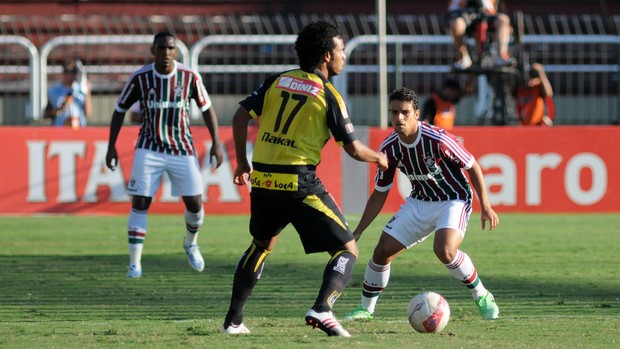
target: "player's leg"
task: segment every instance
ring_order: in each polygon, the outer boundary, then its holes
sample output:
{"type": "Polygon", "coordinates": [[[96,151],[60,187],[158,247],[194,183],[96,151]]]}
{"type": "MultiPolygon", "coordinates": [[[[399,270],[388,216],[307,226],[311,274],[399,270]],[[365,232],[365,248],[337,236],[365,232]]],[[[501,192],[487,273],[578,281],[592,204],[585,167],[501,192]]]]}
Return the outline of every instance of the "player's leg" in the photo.
{"type": "Polygon", "coordinates": [[[355,240],[341,211],[329,193],[324,191],[306,197],[296,205],[296,214],[292,216],[291,220],[300,237],[306,253],[329,252],[331,256],[324,269],[322,283],[317,296],[313,305],[307,312],[305,318],[306,324],[320,329],[330,336],[340,336],[349,337],[350,335],[340,324],[332,313],[333,306],[350,280],[354,266],[357,260],[358,250],[355,240]]]}
{"type": "Polygon", "coordinates": [[[386,225],[372,256],[367,265],[362,286],[361,306],[345,315],[345,319],[349,320],[362,319],[371,319],[379,297],[388,284],[390,276],[392,260],[405,250],[423,241],[432,233],[431,220],[419,209],[420,201],[408,198],[405,203],[386,225]]]}
{"type": "Polygon", "coordinates": [[[287,205],[258,189],[254,189],[251,194],[251,207],[250,230],[253,240],[250,246],[242,255],[235,270],[231,299],[229,307],[221,332],[231,334],[240,334],[251,333],[243,323],[243,309],[261,275],[266,258],[273,251],[281,231],[288,223],[287,216],[287,205]],[[275,216],[273,212],[281,212],[275,216]]]}
{"type": "Polygon", "coordinates": [[[171,181],[171,193],[175,196],[181,196],[186,209],[184,214],[185,228],[185,236],[183,246],[187,256],[190,266],[195,270],[199,272],[203,271],[205,264],[197,242],[200,229],[204,220],[204,212],[201,198],[203,189],[203,183],[199,165],[196,156],[181,156],[167,155],[166,160],[166,169],[171,181]]]}
{"type": "Polygon", "coordinates": [[[261,241],[254,239],[249,247],[242,255],[236,267],[233,282],[233,286],[230,304],[222,327],[221,332],[229,334],[246,334],[251,332],[243,323],[244,316],[243,311],[245,305],[254,288],[261,276],[266,258],[273,250],[280,235],[276,235],[270,239],[261,241]]]}
{"type": "Polygon", "coordinates": [[[462,282],[470,291],[472,296],[480,310],[484,319],[493,319],[497,318],[499,311],[492,294],[485,288],[470,257],[464,252],[458,249],[462,242],[471,210],[469,205],[460,201],[450,201],[445,203],[445,207],[441,209],[442,213],[439,218],[433,246],[434,252],[440,261],[445,265],[452,276],[462,282]]]}
{"type": "Polygon", "coordinates": [[[131,174],[127,192],[133,197],[131,211],[128,218],[128,236],[130,263],[129,269],[127,273],[127,277],[132,278],[138,278],[142,276],[141,260],[143,249],[144,240],[147,232],[147,217],[152,197],[159,186],[164,170],[164,164],[161,153],[141,149],[137,149],[134,154],[131,174]]]}
{"type": "Polygon", "coordinates": [[[184,217],[186,228],[186,234],[183,245],[187,255],[189,263],[196,271],[200,272],[204,270],[204,260],[201,254],[197,241],[200,229],[204,220],[204,212],[201,199],[201,195],[194,196],[183,196],[182,198],[186,208],[184,215],[184,217]]]}
{"type": "Polygon", "coordinates": [[[382,232],[378,243],[366,267],[362,288],[361,306],[350,314],[346,319],[360,319],[371,318],[380,295],[387,286],[389,282],[392,260],[407,248],[402,243],[392,236],[385,232],[382,232]]]}
{"type": "Polygon", "coordinates": [[[127,278],[138,278],[142,276],[141,258],[142,256],[144,240],[147,232],[147,218],[148,208],[150,207],[151,197],[139,196],[135,195],[132,199],[132,205],[128,220],[128,241],[130,262],[127,274],[127,278]]]}

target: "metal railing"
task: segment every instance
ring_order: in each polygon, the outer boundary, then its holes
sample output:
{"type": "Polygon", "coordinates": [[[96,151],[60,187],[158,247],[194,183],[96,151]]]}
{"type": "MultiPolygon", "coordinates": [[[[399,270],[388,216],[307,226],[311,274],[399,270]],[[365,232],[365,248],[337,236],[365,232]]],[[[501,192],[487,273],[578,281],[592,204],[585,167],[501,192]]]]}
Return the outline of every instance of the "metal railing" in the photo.
{"type": "MultiPolygon", "coordinates": [[[[584,99],[593,99],[594,112],[602,115],[595,123],[603,123],[618,117],[620,106],[620,35],[524,35],[523,44],[542,60],[554,86],[558,88],[556,108],[560,116],[564,105],[566,110],[581,112],[587,118],[589,109],[581,105],[584,99]],[[602,97],[586,89],[603,89],[605,101],[599,102],[602,97]],[[602,53],[593,52],[588,45],[604,48],[602,53]],[[573,98],[570,91],[561,91],[575,89],[578,98],[573,98]],[[586,87],[583,81],[594,80],[586,87]],[[604,81],[595,80],[602,76],[604,81]]],[[[209,87],[210,93],[218,97],[228,95],[234,97],[252,92],[247,86],[256,87],[255,80],[262,80],[264,74],[269,74],[298,67],[292,48],[297,35],[213,35],[202,38],[194,43],[189,50],[181,40],[177,40],[181,61],[202,73],[211,76],[219,74],[227,79],[224,83],[226,91],[215,85],[209,87]],[[236,81],[244,81],[238,88],[236,81]]],[[[386,41],[389,46],[387,71],[390,77],[390,86],[403,86],[423,82],[416,90],[422,97],[431,92],[451,70],[447,62],[453,59],[452,39],[446,35],[388,35],[386,41]]],[[[15,66],[5,65],[0,67],[0,75],[29,73],[29,102],[32,118],[39,120],[41,108],[47,103],[47,90],[49,73],[60,73],[60,65],[50,65],[50,56],[60,46],[73,46],[103,47],[137,45],[151,45],[152,35],[103,35],[99,36],[65,36],[57,37],[43,44],[39,54],[35,46],[26,38],[11,36],[0,36],[0,44],[17,44],[26,48],[28,52],[29,66],[21,65],[15,66]]],[[[334,84],[350,103],[353,110],[360,110],[369,115],[379,115],[380,111],[374,100],[379,94],[388,91],[377,91],[378,73],[376,46],[378,42],[376,35],[360,35],[346,42],[347,66],[341,74],[333,78],[334,84]]],[[[116,61],[112,59],[85,66],[87,73],[97,75],[129,74],[139,67],[126,61],[116,61]]],[[[378,124],[376,119],[369,118],[358,120],[358,124],[378,124]]],[[[99,49],[91,55],[105,59],[108,52],[99,49]]],[[[588,123],[592,120],[584,119],[566,121],[570,123],[588,123]]],[[[110,95],[116,95],[121,91],[110,90],[110,95]]]]}
{"type": "Polygon", "coordinates": [[[39,84],[40,78],[38,66],[39,54],[37,49],[33,43],[25,37],[10,35],[0,36],[0,45],[8,45],[13,44],[18,45],[26,49],[29,57],[29,66],[10,66],[4,64],[0,65],[0,74],[11,74],[18,73],[22,74],[26,73],[30,75],[29,84],[29,104],[30,112],[34,117],[38,118],[40,111],[40,100],[39,96],[40,86],[39,84]]]}
{"type": "MultiPolygon", "coordinates": [[[[41,91],[39,96],[40,106],[45,106],[47,102],[48,62],[48,57],[53,50],[61,46],[72,45],[124,45],[151,44],[153,40],[153,35],[116,35],[86,36],[62,36],[54,38],[42,45],[39,60],[40,77],[41,75],[39,91],[41,91]]],[[[130,73],[139,68],[120,64],[116,66],[108,66],[105,72],[112,73],[130,73]]],[[[184,64],[189,64],[189,51],[186,46],[182,41],[177,39],[176,43],[181,59],[184,64]]],[[[85,68],[87,73],[95,73],[99,72],[96,67],[89,66],[85,68]]],[[[38,119],[38,115],[33,118],[38,119]]]]}

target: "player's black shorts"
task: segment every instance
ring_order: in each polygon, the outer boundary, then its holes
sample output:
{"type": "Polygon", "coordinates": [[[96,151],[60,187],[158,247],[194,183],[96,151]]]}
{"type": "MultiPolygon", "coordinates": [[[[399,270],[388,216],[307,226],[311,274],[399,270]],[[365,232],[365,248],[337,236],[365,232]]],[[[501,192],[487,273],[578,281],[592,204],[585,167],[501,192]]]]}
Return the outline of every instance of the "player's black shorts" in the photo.
{"type": "Polygon", "coordinates": [[[324,191],[314,194],[309,194],[304,197],[297,197],[289,193],[258,188],[253,188],[251,194],[251,209],[250,232],[256,240],[267,240],[277,235],[291,222],[300,237],[306,253],[329,251],[339,249],[346,243],[354,239],[346,221],[343,215],[330,194],[324,191]]]}

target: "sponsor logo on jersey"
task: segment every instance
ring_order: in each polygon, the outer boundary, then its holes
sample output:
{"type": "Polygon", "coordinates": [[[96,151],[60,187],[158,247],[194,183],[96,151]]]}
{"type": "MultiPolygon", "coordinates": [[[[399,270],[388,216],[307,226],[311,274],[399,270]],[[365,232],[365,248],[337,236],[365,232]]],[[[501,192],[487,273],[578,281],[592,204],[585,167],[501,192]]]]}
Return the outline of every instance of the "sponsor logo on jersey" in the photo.
{"type": "Polygon", "coordinates": [[[164,101],[148,100],[147,102],[147,106],[150,110],[151,108],[155,109],[159,109],[176,108],[183,108],[184,106],[184,102],[182,101],[164,101]]]}
{"type": "Polygon", "coordinates": [[[426,174],[407,174],[408,179],[412,181],[426,181],[430,180],[433,181],[437,181],[437,178],[442,171],[441,167],[434,166],[434,169],[430,172],[426,174]]]}
{"type": "Polygon", "coordinates": [[[291,76],[283,75],[280,79],[277,85],[277,88],[284,89],[293,92],[305,94],[317,97],[321,91],[322,85],[318,83],[311,80],[304,80],[296,78],[291,76]]]}
{"type": "Polygon", "coordinates": [[[255,171],[252,172],[250,180],[252,187],[256,188],[260,188],[272,190],[291,191],[297,191],[298,185],[298,174],[289,174],[266,172],[255,171]]]}
{"type": "Polygon", "coordinates": [[[295,144],[295,140],[274,135],[268,132],[266,132],[261,136],[261,141],[273,144],[285,146],[294,148],[298,148],[295,144]]]}

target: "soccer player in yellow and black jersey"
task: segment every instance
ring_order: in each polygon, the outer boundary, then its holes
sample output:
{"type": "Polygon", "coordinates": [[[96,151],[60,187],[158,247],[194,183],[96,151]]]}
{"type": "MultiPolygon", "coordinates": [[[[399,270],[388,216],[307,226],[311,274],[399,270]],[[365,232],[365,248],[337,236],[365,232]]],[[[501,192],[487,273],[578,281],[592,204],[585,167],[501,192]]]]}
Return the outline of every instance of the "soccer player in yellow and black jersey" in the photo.
{"type": "Polygon", "coordinates": [[[349,280],[358,254],[357,246],[345,218],[331,196],[325,189],[316,175],[315,170],[321,159],[320,153],[331,134],[352,158],[361,161],[377,163],[380,170],[388,167],[385,155],[374,151],[356,139],[344,100],[328,79],[342,71],[346,59],[343,40],[336,25],[322,21],[306,25],[299,34],[295,43],[300,69],[284,72],[271,77],[241,103],[233,119],[233,132],[237,161],[234,182],[239,185],[252,184],[250,230],[253,240],[250,246],[243,254],[236,268],[230,306],[221,332],[232,334],[251,333],[243,323],[243,308],[261,274],[266,257],[271,253],[283,228],[291,223],[298,232],[306,253],[329,251],[331,256],[323,273],[323,282],[316,300],[305,316],[306,323],[314,328],[318,327],[329,335],[350,336],[334,317],[331,308],[349,280]],[[246,157],[247,125],[255,117],[261,117],[251,166],[246,157]]]}

